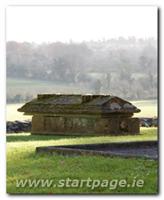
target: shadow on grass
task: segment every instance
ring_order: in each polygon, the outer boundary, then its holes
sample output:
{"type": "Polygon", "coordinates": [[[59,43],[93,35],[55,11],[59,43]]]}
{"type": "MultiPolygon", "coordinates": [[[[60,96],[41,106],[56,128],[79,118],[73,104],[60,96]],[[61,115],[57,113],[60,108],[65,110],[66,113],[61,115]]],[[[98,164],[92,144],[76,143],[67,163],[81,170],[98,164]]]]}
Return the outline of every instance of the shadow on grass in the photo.
{"type": "Polygon", "coordinates": [[[104,137],[115,137],[117,136],[107,135],[33,135],[24,133],[21,133],[17,134],[7,134],[6,137],[7,142],[11,142],[32,141],[43,141],[52,140],[69,139],[78,139],[76,138],[81,139],[88,138],[92,139],[104,137]]]}
{"type": "Polygon", "coordinates": [[[51,136],[47,135],[48,136],[42,135],[33,135],[27,134],[29,135],[25,134],[15,134],[13,135],[7,135],[6,137],[7,142],[17,142],[21,141],[19,142],[24,141],[41,141],[54,140],[67,139],[76,138],[79,136],[53,136],[55,135],[51,136]]]}

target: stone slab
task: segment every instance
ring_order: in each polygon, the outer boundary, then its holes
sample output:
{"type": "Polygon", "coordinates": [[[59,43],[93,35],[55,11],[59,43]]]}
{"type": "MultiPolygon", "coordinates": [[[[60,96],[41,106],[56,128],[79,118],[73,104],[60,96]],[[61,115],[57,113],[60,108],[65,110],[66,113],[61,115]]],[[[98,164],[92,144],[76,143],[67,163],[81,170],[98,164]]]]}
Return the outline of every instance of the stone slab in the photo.
{"type": "Polygon", "coordinates": [[[130,158],[134,157],[138,158],[151,159],[155,160],[158,159],[158,142],[156,141],[140,141],[138,142],[125,142],[113,143],[93,144],[73,145],[56,146],[38,147],[36,149],[36,153],[40,153],[57,154],[73,156],[74,155],[97,155],[113,157],[117,156],[119,157],[130,158]]]}

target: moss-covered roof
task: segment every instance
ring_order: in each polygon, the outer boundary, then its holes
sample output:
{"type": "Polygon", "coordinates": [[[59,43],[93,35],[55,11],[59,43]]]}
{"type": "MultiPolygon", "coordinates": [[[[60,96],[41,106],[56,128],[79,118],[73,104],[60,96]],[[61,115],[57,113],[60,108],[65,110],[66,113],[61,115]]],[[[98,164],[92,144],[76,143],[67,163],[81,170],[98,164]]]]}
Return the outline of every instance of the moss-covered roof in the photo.
{"type": "Polygon", "coordinates": [[[32,114],[30,115],[42,113],[59,114],[101,114],[120,113],[133,113],[140,112],[140,110],[132,104],[131,103],[120,98],[115,96],[105,95],[80,95],[68,94],[70,95],[62,94],[41,94],[35,99],[25,104],[25,105],[18,109],[18,111],[23,112],[25,112],[25,114],[32,114]]]}

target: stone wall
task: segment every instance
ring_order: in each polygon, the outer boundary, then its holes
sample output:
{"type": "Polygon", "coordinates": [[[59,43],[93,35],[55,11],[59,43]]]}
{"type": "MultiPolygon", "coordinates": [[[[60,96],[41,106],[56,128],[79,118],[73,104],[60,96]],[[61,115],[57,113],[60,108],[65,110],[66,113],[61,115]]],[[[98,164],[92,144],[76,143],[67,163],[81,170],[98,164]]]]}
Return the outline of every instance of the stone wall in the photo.
{"type": "Polygon", "coordinates": [[[7,133],[14,133],[27,132],[31,132],[31,125],[32,127],[31,121],[27,120],[25,121],[21,121],[18,120],[14,121],[8,121],[6,125],[6,129],[7,133]]]}
{"type": "Polygon", "coordinates": [[[138,134],[139,132],[139,119],[137,118],[129,118],[117,116],[109,118],[103,118],[99,116],[87,117],[78,116],[74,117],[66,116],[50,116],[38,115],[34,115],[32,119],[32,134],[54,134],[59,135],[57,134],[66,135],[113,135],[134,134],[138,134]]]}
{"type": "MultiPolygon", "coordinates": [[[[31,128],[32,126],[31,121],[28,120],[24,121],[17,120],[15,121],[7,121],[6,124],[6,132],[9,133],[16,133],[27,132],[31,132],[31,128]]],[[[140,123],[140,127],[158,127],[158,119],[156,118],[139,118],[140,123]]],[[[126,129],[126,125],[125,127],[124,123],[121,123],[121,128],[126,129]]],[[[42,128],[42,124],[40,124],[41,126],[42,128]]]]}

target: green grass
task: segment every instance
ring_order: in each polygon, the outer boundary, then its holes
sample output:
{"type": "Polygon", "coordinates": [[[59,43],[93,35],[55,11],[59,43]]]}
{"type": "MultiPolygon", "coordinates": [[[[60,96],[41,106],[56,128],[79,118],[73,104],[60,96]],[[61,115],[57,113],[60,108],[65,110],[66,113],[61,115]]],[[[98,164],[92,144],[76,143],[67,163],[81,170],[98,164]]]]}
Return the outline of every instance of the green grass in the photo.
{"type": "Polygon", "coordinates": [[[143,193],[152,194],[157,192],[157,173],[158,165],[157,161],[131,158],[133,159],[115,158],[96,156],[70,156],[54,155],[52,156],[43,154],[39,155],[35,155],[35,148],[39,146],[73,144],[96,143],[127,141],[156,140],[157,140],[157,128],[141,128],[141,135],[131,136],[117,136],[85,137],[44,136],[36,136],[28,134],[7,134],[7,193],[29,193],[55,194],[74,193],[78,194],[91,193],[143,193]],[[93,189],[85,187],[73,188],[56,188],[52,187],[48,188],[36,187],[31,188],[27,187],[21,188],[16,188],[16,181],[22,179],[43,179],[56,180],[69,178],[73,179],[88,179],[89,177],[92,179],[106,180],[117,179],[125,179],[131,182],[136,177],[139,179],[143,179],[145,183],[143,188],[118,188],[114,190],[110,190],[109,188],[98,187],[93,189]]]}

